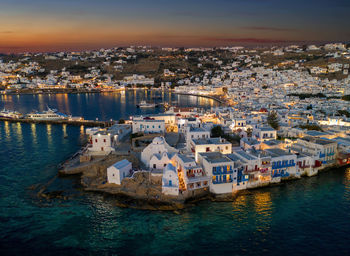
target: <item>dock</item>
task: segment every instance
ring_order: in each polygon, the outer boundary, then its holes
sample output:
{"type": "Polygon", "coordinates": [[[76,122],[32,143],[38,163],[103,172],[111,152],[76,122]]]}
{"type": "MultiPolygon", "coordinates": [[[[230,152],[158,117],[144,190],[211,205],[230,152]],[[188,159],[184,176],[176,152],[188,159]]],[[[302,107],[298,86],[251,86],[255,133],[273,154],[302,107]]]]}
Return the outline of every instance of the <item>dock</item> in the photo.
{"type": "Polygon", "coordinates": [[[44,124],[48,124],[69,125],[77,126],[98,127],[109,127],[111,126],[116,122],[112,121],[105,121],[85,120],[71,120],[67,119],[57,120],[37,120],[25,118],[10,118],[0,117],[0,121],[6,122],[12,122],[17,123],[15,122],[25,123],[44,124]]]}

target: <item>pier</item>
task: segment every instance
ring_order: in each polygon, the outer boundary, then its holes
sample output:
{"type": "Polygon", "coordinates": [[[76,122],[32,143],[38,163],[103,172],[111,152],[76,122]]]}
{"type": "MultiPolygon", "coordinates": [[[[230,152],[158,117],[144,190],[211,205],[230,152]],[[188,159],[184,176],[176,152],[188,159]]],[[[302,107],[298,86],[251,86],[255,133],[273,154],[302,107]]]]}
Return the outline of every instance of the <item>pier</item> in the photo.
{"type": "Polygon", "coordinates": [[[104,121],[84,120],[71,120],[67,119],[59,120],[37,120],[25,118],[10,118],[0,117],[0,121],[16,122],[25,123],[47,124],[54,124],[65,125],[63,124],[70,125],[79,126],[98,127],[96,126],[105,127],[109,127],[111,126],[116,122],[112,121],[104,121]]]}

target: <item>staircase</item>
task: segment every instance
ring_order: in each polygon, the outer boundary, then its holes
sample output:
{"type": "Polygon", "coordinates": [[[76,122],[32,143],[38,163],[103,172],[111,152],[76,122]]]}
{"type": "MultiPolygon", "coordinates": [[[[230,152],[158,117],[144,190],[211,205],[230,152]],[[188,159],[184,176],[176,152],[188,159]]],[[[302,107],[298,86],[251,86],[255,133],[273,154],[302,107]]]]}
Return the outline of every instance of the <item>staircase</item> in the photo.
{"type": "Polygon", "coordinates": [[[179,169],[178,171],[179,187],[180,190],[185,191],[186,191],[186,187],[184,181],[183,174],[179,169]]]}

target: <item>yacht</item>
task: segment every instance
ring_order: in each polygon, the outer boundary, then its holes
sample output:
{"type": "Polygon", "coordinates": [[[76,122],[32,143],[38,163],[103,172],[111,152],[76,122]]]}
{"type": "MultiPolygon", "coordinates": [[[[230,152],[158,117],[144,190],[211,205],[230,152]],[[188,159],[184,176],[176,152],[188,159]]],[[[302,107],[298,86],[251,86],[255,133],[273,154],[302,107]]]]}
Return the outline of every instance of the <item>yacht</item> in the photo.
{"type": "Polygon", "coordinates": [[[28,119],[39,120],[60,120],[67,119],[70,117],[62,113],[60,113],[55,109],[51,109],[48,107],[47,106],[47,110],[42,112],[35,112],[27,114],[26,116],[28,119]]]}
{"type": "Polygon", "coordinates": [[[142,108],[153,108],[158,106],[154,103],[148,103],[145,101],[141,101],[140,104],[137,105],[137,107],[142,108]]]}
{"type": "Polygon", "coordinates": [[[0,117],[10,118],[17,119],[22,117],[24,116],[20,113],[16,111],[14,111],[6,110],[5,108],[1,111],[0,112],[0,117]]]}

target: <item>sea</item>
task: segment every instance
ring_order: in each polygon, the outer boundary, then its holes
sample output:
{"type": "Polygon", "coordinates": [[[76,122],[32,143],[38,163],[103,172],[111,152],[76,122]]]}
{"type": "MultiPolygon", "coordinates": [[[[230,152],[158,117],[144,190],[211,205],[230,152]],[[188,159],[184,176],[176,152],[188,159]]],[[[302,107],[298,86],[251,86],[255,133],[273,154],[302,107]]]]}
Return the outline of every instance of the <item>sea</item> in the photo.
{"type": "MultiPolygon", "coordinates": [[[[179,211],[151,211],[117,207],[114,199],[99,194],[83,192],[77,177],[57,178],[57,165],[76,152],[83,144],[85,140],[84,127],[73,126],[0,122],[0,255],[350,255],[350,169],[340,168],[321,173],[317,176],[289,182],[276,186],[248,191],[240,195],[232,202],[220,202],[202,201],[189,205],[186,209],[179,211]],[[41,188],[51,192],[61,192],[64,198],[43,199],[36,195],[41,188]]],[[[135,107],[140,100],[167,102],[173,105],[208,108],[217,106],[217,102],[206,98],[153,91],[128,91],[121,93],[113,93],[22,95],[0,95],[0,109],[5,108],[25,113],[35,110],[43,111],[48,107],[57,108],[60,112],[93,120],[128,119],[133,115],[163,112],[162,108],[142,110],[135,107]]]]}

